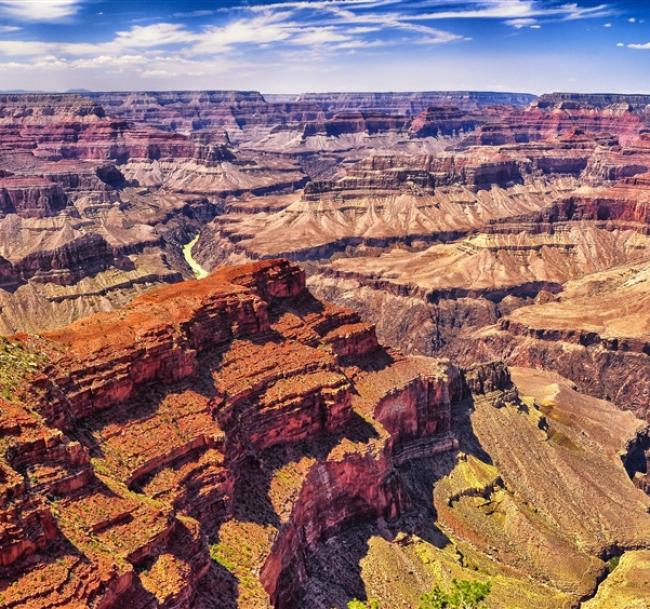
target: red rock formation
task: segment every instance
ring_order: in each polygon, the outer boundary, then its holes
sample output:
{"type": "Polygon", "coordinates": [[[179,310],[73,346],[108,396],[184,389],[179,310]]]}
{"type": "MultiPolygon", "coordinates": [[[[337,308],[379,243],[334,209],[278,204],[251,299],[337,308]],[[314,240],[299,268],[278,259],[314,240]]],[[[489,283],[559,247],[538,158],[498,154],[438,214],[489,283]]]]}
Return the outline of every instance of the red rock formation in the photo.
{"type": "Polygon", "coordinates": [[[46,179],[37,177],[12,176],[0,179],[0,213],[6,214],[14,213],[22,217],[39,217],[54,215],[64,209],[68,203],[67,198],[59,185],[53,183],[46,179]]]}
{"type": "Polygon", "coordinates": [[[407,460],[442,452],[458,445],[452,438],[439,438],[450,428],[449,406],[469,391],[479,395],[513,389],[509,375],[502,365],[479,366],[467,372],[467,381],[461,379],[457,371],[449,367],[439,376],[419,376],[402,386],[398,380],[405,371],[398,363],[395,370],[380,372],[359,384],[360,400],[375,402],[374,415],[390,435],[385,445],[369,448],[355,446],[312,468],[305,480],[289,520],[282,530],[262,571],[262,580],[275,608],[299,607],[303,588],[309,576],[310,554],[317,551],[319,546],[343,530],[363,522],[376,521],[388,526],[415,508],[396,467],[407,460]],[[428,439],[429,445],[426,450],[421,450],[428,439]],[[436,443],[432,447],[430,440],[437,437],[436,443]],[[398,384],[394,387],[389,386],[396,380],[398,384]]]}
{"type": "Polygon", "coordinates": [[[12,402],[0,405],[2,435],[9,439],[2,452],[3,465],[0,543],[0,576],[15,582],[3,591],[3,600],[45,606],[52,602],[91,603],[104,607],[170,606],[188,607],[204,594],[202,579],[215,576],[199,526],[231,519],[240,506],[233,502],[248,457],[261,460],[272,448],[338,437],[360,416],[375,418],[381,435],[360,452],[349,453],[342,442],[340,452],[314,465],[297,494],[292,519],[274,548],[264,575],[270,589],[286,580],[288,564],[295,566],[296,585],[272,596],[300,595],[305,564],[295,562],[348,522],[396,519],[409,505],[393,464],[451,449],[449,408],[465,391],[458,371],[447,363],[387,354],[376,342],[373,329],[350,311],[316,302],[305,289],[304,271],[279,259],[219,270],[206,279],[158,289],[136,299],[121,311],[99,314],[38,337],[19,336],[6,343],[9,359],[0,358],[0,381],[6,384],[4,366],[20,366],[11,379],[12,402]],[[313,529],[305,538],[291,536],[303,523],[313,529]],[[58,569],[69,569],[68,583],[57,581],[58,569]],[[27,583],[37,578],[45,583],[32,593],[27,583]],[[336,499],[322,506],[323,491],[336,499]]]}
{"type": "Polygon", "coordinates": [[[399,515],[408,509],[408,497],[390,463],[382,459],[377,459],[369,455],[347,455],[339,462],[328,461],[313,468],[305,481],[291,517],[291,524],[283,531],[264,567],[262,580],[274,606],[279,609],[299,606],[303,591],[302,587],[308,578],[309,560],[309,550],[322,543],[351,522],[383,520],[395,521],[399,515]]]}
{"type": "Polygon", "coordinates": [[[473,131],[486,120],[477,113],[473,115],[466,112],[458,108],[444,106],[439,107],[430,107],[416,116],[413,120],[410,126],[410,130],[411,134],[417,137],[435,137],[447,135],[455,135],[461,132],[468,132],[473,131]]]}
{"type": "MultiPolygon", "coordinates": [[[[552,96],[528,107],[528,96],[472,93],[322,94],[265,97],[255,92],[147,92],[59,96],[0,96],[0,326],[6,334],[26,328],[33,334],[0,345],[0,546],[0,604],[41,606],[156,607],[261,606],[325,608],[342,605],[365,590],[353,563],[341,580],[330,569],[338,545],[365,536],[368,565],[376,558],[370,533],[401,553],[400,560],[433,555],[438,573],[476,577],[473,567],[495,575],[495,606],[520,606],[516,586],[528,585],[526,601],[544,609],[569,608],[592,594],[613,550],[646,548],[647,447],[643,427],[632,415],[573,392],[567,402],[564,379],[520,401],[503,364],[474,365],[492,359],[559,371],[579,388],[648,418],[647,264],[650,254],[648,196],[650,164],[645,97],[552,96]],[[211,269],[224,261],[263,260],[218,271],[204,280],[166,286],[127,301],[147,288],[191,276],[183,254],[211,269]],[[411,353],[451,355],[467,369],[416,355],[404,356],[380,347],[373,322],[381,337],[411,353]],[[275,256],[304,260],[310,289],[362,313],[319,302],[305,289],[305,272],[275,256]],[[601,420],[616,420],[616,439],[600,431],[601,420]],[[404,545],[390,543],[398,529],[408,532],[404,545]],[[611,498],[630,509],[613,516],[611,498]],[[637,490],[621,468],[622,454],[637,490]],[[581,498],[594,507],[590,516],[581,507],[581,498]],[[556,478],[559,491],[539,481],[556,478]],[[200,232],[196,248],[181,251],[200,232]]],[[[386,599],[387,606],[414,603],[430,576],[424,563],[413,569],[413,598],[386,599]]],[[[368,568],[369,583],[386,569],[368,568]]]]}

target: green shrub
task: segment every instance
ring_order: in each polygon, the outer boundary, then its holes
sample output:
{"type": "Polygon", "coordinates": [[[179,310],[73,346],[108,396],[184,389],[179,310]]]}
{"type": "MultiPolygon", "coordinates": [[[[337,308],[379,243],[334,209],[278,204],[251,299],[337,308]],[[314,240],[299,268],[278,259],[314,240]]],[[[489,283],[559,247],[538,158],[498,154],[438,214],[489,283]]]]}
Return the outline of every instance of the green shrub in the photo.
{"type": "Polygon", "coordinates": [[[379,601],[375,599],[370,599],[366,602],[356,599],[352,599],[354,600],[349,601],[347,605],[347,609],[379,609],[379,601]]]}
{"type": "Polygon", "coordinates": [[[489,595],[492,585],[488,582],[484,582],[464,580],[453,580],[451,590],[448,592],[443,591],[437,584],[432,591],[422,595],[418,609],[479,609],[483,600],[489,595]]]}
{"type": "Polygon", "coordinates": [[[620,556],[614,556],[608,560],[607,563],[608,572],[611,573],[618,565],[620,561],[620,556]]]}
{"type": "Polygon", "coordinates": [[[234,566],[228,559],[222,548],[218,544],[210,545],[209,553],[213,561],[227,570],[233,573],[234,566]]]}

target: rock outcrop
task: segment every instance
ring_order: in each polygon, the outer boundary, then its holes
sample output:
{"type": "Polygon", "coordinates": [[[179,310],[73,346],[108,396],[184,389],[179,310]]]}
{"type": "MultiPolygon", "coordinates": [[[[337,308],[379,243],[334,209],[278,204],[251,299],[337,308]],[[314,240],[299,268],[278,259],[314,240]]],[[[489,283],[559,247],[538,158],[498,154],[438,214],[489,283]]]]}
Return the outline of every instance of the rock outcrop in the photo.
{"type": "MultiPolygon", "coordinates": [[[[300,197],[280,208],[228,208],[210,223],[196,249],[205,266],[228,260],[257,259],[280,255],[307,263],[310,286],[318,295],[361,311],[366,319],[376,321],[380,339],[412,353],[447,355],[469,366],[479,354],[562,372],[586,391],[647,417],[648,329],[643,315],[621,310],[622,297],[610,299],[599,278],[602,273],[625,277],[648,261],[648,115],[642,96],[625,99],[608,96],[551,96],[526,108],[494,107],[470,110],[465,106],[432,106],[413,117],[411,135],[457,138],[445,149],[420,155],[393,144],[391,153],[373,154],[342,167],[336,174],[307,183],[300,197]],[[519,321],[525,311],[545,311],[533,324],[519,321]],[[574,299],[572,286],[585,282],[584,297],[574,299]],[[606,311],[610,321],[590,323],[606,311]],[[536,350],[525,355],[524,341],[536,350]],[[478,116],[473,127],[462,122],[478,116]]],[[[642,309],[645,300],[645,281],[638,281],[633,289],[642,309]]]]}
{"type": "MultiPolygon", "coordinates": [[[[372,326],[362,323],[353,312],[316,301],[306,290],[304,271],[281,260],[223,269],[203,280],[157,289],[115,312],[95,315],[37,337],[22,335],[3,340],[2,367],[3,497],[0,557],[3,603],[11,607],[26,603],[37,606],[95,605],[105,607],[191,607],[218,594],[238,596],[229,586],[233,576],[210,559],[206,539],[219,539],[218,524],[239,523],[247,501],[254,501],[263,488],[245,482],[249,467],[267,463],[272,450],[325,440],[339,457],[321,455],[296,487],[294,515],[279,532],[262,579],[274,598],[290,592],[274,592],[303,554],[351,520],[372,522],[384,514],[396,518],[403,512],[393,463],[452,449],[449,408],[465,391],[460,373],[446,362],[389,354],[377,344],[372,326]],[[327,474],[341,499],[312,539],[293,539],[291,531],[314,516],[311,492],[323,493],[311,486],[327,474]],[[366,447],[347,448],[349,433],[366,435],[366,447]],[[365,494],[366,510],[351,498],[359,492],[365,494]]],[[[299,599],[303,582],[299,577],[290,593],[299,599]]]]}

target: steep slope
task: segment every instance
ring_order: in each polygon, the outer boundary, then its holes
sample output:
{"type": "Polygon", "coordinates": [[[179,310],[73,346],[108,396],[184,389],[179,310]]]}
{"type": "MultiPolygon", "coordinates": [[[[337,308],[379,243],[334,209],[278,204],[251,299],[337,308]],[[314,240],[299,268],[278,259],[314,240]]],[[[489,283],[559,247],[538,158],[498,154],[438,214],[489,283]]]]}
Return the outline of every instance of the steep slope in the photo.
{"type": "Polygon", "coordinates": [[[179,250],[201,226],[219,212],[219,197],[231,192],[262,192],[291,189],[302,184],[304,177],[295,161],[242,159],[236,157],[225,133],[181,134],[107,116],[101,104],[77,95],[1,95],[0,100],[0,158],[3,168],[0,180],[0,264],[3,288],[0,292],[0,332],[40,331],[72,321],[84,315],[124,304],[135,295],[156,284],[176,282],[191,274],[179,250]]]}
{"type": "Polygon", "coordinates": [[[376,598],[384,608],[414,609],[421,594],[459,578],[492,583],[487,609],[597,609],[643,606],[650,542],[650,317],[650,141],[647,97],[555,94],[534,101],[528,95],[457,92],[264,96],[255,92],[209,91],[0,96],[0,367],[0,607],[344,609],[352,598],[376,598]],[[201,267],[213,273],[201,280],[185,281],[201,267]]]}
{"type": "MultiPolygon", "coordinates": [[[[305,454],[311,467],[301,467],[310,478],[321,468],[351,467],[368,464],[364,487],[374,512],[397,515],[390,461],[414,441],[416,454],[431,454],[454,447],[449,436],[449,405],[462,390],[458,371],[445,362],[389,355],[378,346],[371,326],[361,323],[353,312],[318,303],[304,290],[304,273],[282,261],[222,270],[208,278],[154,291],[117,312],[97,315],[39,337],[22,336],[3,341],[3,525],[0,547],[3,606],[189,607],[201,603],[215,607],[229,605],[263,588],[235,580],[225,567],[210,560],[207,539],[219,539],[219,524],[238,526],[255,521],[261,529],[280,526],[277,515],[270,519],[263,477],[272,474],[274,464],[265,457],[271,449],[314,442],[340,446],[338,458],[305,454]],[[374,414],[392,429],[380,435],[360,417],[374,414]],[[345,444],[350,433],[379,452],[373,454],[345,444]]],[[[354,501],[349,514],[333,514],[332,526],[355,513],[354,501]]],[[[291,482],[295,493],[301,486],[300,476],[291,482]]],[[[272,589],[273,578],[266,575],[265,584],[272,589]]],[[[355,492],[342,483],[341,493],[355,492]]]]}

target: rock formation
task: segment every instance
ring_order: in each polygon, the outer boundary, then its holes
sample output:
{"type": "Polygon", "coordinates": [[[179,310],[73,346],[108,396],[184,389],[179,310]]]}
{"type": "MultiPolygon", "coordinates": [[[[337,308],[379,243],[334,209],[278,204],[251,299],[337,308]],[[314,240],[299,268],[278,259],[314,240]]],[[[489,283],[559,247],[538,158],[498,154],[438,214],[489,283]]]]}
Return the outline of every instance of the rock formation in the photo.
{"type": "MultiPolygon", "coordinates": [[[[233,594],[227,585],[232,576],[210,561],[206,539],[218,539],[218,522],[237,522],[246,506],[235,495],[244,492],[253,503],[263,488],[244,488],[251,459],[259,467],[271,449],[325,439],[340,456],[328,458],[326,452],[306,471],[305,490],[324,467],[345,496],[361,491],[348,487],[346,469],[362,466],[355,482],[367,493],[369,484],[384,488],[382,500],[370,491],[368,514],[353,505],[333,513],[327,526],[336,529],[348,519],[401,513],[392,463],[411,451],[420,456],[451,449],[449,407],[464,392],[459,371],[445,362],[390,354],[379,347],[372,327],[361,322],[353,312],[317,302],[305,289],[303,271],[281,260],[221,270],[204,280],[159,289],[137,299],[120,311],[92,316],[39,337],[17,336],[3,342],[3,531],[0,540],[4,606],[68,606],[76,603],[106,607],[189,606],[203,594],[233,594]],[[362,432],[369,437],[356,448],[345,436],[362,432]]],[[[297,548],[272,551],[288,563],[297,548]]],[[[263,582],[270,589],[277,585],[268,566],[263,582]]],[[[325,528],[311,543],[329,533],[325,528]]],[[[276,577],[285,578],[284,566],[276,577]]]]}
{"type": "Polygon", "coordinates": [[[381,607],[416,608],[420,594],[458,578],[492,582],[488,609],[606,609],[643,598],[650,546],[650,134],[648,96],[553,94],[541,96],[462,92],[266,95],[251,91],[0,95],[0,540],[0,607],[344,609],[352,598],[377,598],[381,607]]]}

